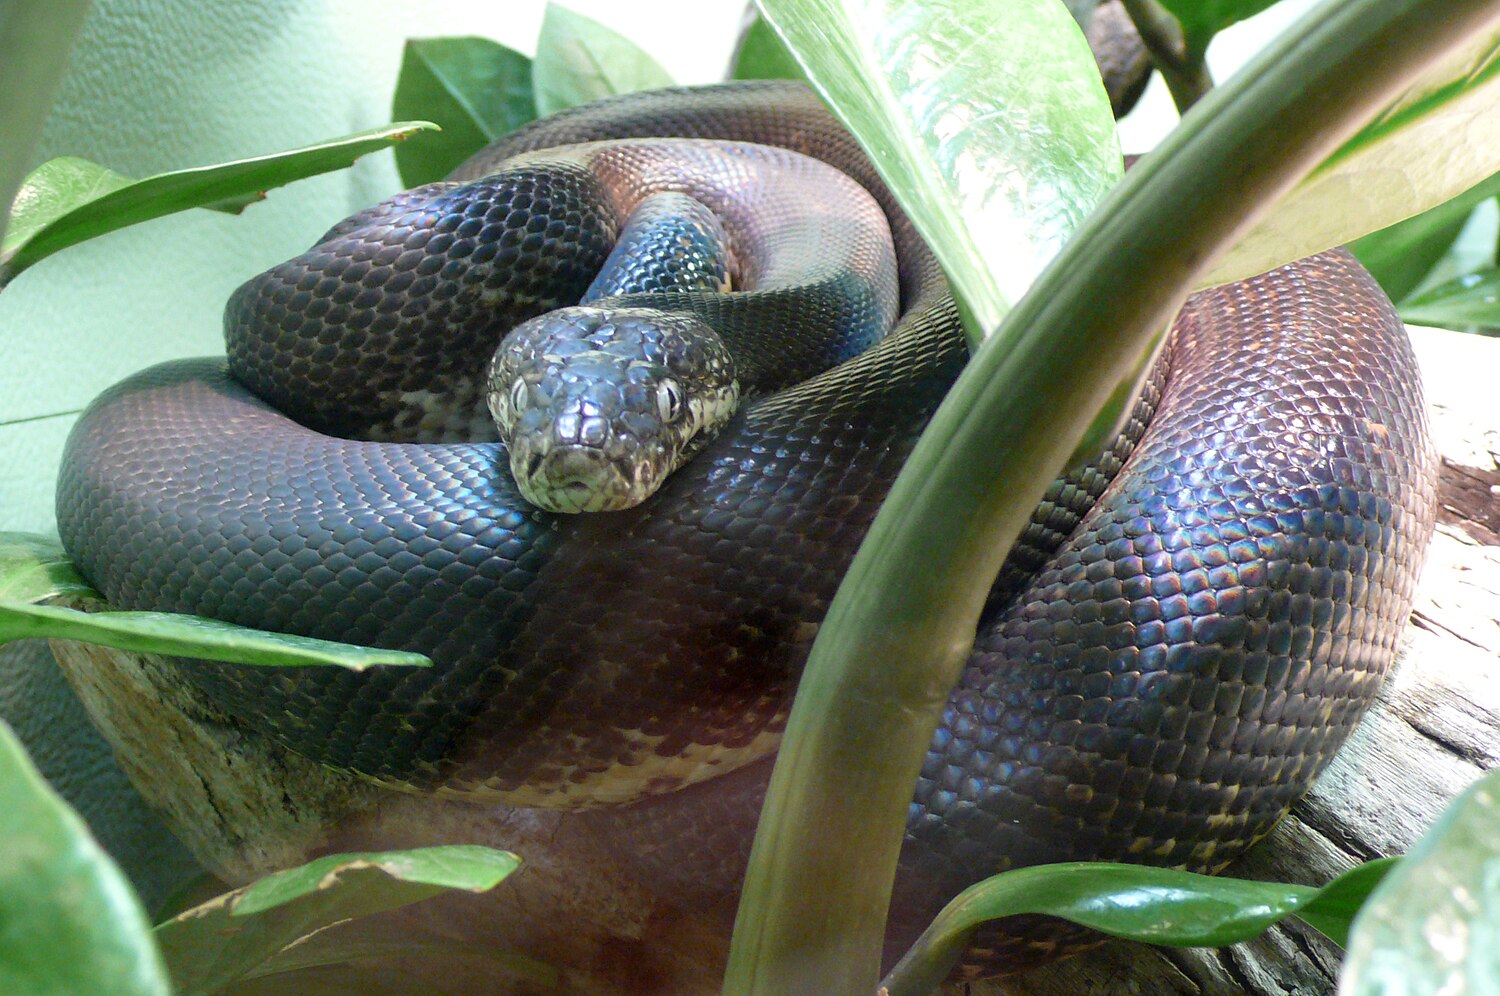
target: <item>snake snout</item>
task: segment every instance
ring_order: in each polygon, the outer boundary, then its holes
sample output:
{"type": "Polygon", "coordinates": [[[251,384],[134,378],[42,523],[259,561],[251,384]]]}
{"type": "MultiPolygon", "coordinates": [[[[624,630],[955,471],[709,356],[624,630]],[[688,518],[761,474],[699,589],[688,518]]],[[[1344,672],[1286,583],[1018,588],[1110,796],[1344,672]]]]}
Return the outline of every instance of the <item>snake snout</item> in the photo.
{"type": "Polygon", "coordinates": [[[518,485],[528,501],[550,511],[570,513],[622,510],[640,503],[651,491],[635,488],[635,468],[623,466],[599,448],[587,446],[559,446],[544,454],[528,453],[523,456],[524,470],[512,466],[518,485]]]}

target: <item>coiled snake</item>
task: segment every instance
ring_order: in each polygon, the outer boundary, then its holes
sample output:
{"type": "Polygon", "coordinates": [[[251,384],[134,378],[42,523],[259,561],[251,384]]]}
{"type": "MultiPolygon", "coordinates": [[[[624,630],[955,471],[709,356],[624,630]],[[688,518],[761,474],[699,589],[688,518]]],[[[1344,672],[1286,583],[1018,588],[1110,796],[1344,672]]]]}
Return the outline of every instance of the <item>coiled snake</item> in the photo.
{"type": "MultiPolygon", "coordinates": [[[[254,626],[429,653],[435,668],[280,672],[192,661],[179,674],[232,717],[323,763],[415,792],[487,793],[513,806],[593,807],[707,903],[732,886],[747,834],[733,819],[705,819],[695,805],[744,810],[758,790],[799,670],[838,582],[896,473],[966,356],[954,305],[938,267],[852,140],[804,88],[768,82],[625,96],[535,123],[473,158],[446,183],[410,191],[340,224],[309,252],[251,281],[229,302],[229,357],[167,363],[132,377],[97,399],[73,430],[58,487],[59,530],[82,572],[117,606],[192,612],[254,626]],[[579,299],[620,232],[620,205],[647,187],[723,201],[734,275],[748,294],[692,291],[688,309],[741,332],[751,297],[770,345],[742,336],[751,394],[724,428],[638,508],[572,516],[542,512],[522,498],[496,441],[410,441],[481,432],[484,364],[512,324],[579,299]],[[503,161],[535,149],[640,135],[764,143],[832,163],[880,202],[894,238],[901,310],[893,328],[838,345],[832,359],[801,356],[804,328],[829,309],[757,271],[754,212],[765,185],[755,170],[786,153],[645,141],[503,161]],[[698,833],[704,865],[672,851],[674,826],[698,833]],[[725,193],[701,192],[717,168],[725,193]],[[731,842],[703,842],[705,824],[731,842]]],[[[897,906],[917,920],[963,885],[1008,866],[1101,857],[1217,869],[1269,830],[1343,742],[1391,664],[1432,523],[1435,467],[1414,360],[1389,302],[1349,254],[1335,250],[1190,299],[1123,435],[1094,462],[1054,484],[1005,566],[915,792],[897,906]]],[[[848,210],[832,211],[798,236],[802,257],[820,258],[869,234],[848,210]]],[[[632,302],[658,305],[677,292],[646,289],[632,302]]]]}

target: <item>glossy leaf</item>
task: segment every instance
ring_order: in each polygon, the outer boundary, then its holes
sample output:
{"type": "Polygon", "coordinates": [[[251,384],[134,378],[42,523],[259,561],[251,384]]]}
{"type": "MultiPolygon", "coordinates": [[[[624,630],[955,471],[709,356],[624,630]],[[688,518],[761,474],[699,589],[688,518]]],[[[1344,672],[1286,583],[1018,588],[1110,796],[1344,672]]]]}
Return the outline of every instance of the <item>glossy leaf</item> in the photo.
{"type": "Polygon", "coordinates": [[[0,240],[6,235],[9,207],[31,163],[35,144],[69,61],[69,53],[91,4],[89,0],[59,0],[46,4],[26,3],[21,0],[0,0],[0,96],[0,135],[5,137],[0,143],[0,240]]]}
{"type": "Polygon", "coordinates": [[[618,94],[672,86],[674,81],[664,68],[635,43],[600,23],[557,4],[549,3],[545,11],[533,67],[532,79],[538,114],[546,116],[569,107],[618,94]]]}
{"type": "MultiPolygon", "coordinates": [[[[1071,15],[1055,0],[982,0],[937,4],[907,0],[761,0],[760,7],[831,107],[854,133],[940,259],[962,303],[972,345],[984,338],[1121,175],[1122,165],[1110,107],[1091,52],[1071,15]]],[[[994,566],[963,565],[907,578],[881,618],[841,629],[833,612],[819,635],[776,766],[739,909],[726,992],[861,991],[876,982],[870,950],[880,936],[904,809],[942,699],[957,677],[957,653],[971,642],[978,612],[976,572],[988,572],[986,590],[998,572],[994,566]],[[972,604],[975,614],[946,631],[940,621],[972,604]],[[831,814],[832,799],[850,800],[831,814]]],[[[1029,515],[1042,489],[1031,492],[1024,472],[976,503],[965,498],[906,510],[908,525],[974,526],[974,536],[942,535],[939,548],[967,546],[983,561],[1015,538],[1007,523],[1003,538],[987,533],[996,495],[1009,494],[1016,514],[1029,515]]],[[[881,591],[894,595],[893,575],[861,577],[859,557],[840,589],[845,608],[881,591]]],[[[876,531],[865,541],[860,557],[881,546],[876,531]]],[[[1049,481],[1066,453],[1044,467],[1049,481]]],[[[925,562],[932,548],[905,563],[925,562]]]]}
{"type": "Polygon", "coordinates": [[[54,993],[108,993],[126,996],[169,994],[166,970],[150,934],[146,916],[124,876],[89,833],[82,820],[47,785],[8,726],[0,722],[0,848],[0,992],[11,994],[54,993]]]}
{"type": "Polygon", "coordinates": [[[1397,309],[1403,320],[1413,324],[1435,326],[1459,330],[1476,329],[1500,329],[1500,269],[1489,270],[1464,275],[1402,301],[1397,309]]]}
{"type": "Polygon", "coordinates": [[[59,595],[99,598],[98,594],[77,572],[62,546],[55,539],[35,534],[12,532],[0,532],[0,602],[40,602],[59,595]]]}
{"type": "Polygon", "coordinates": [[[88,612],[57,606],[0,602],[0,644],[18,639],[41,638],[75,640],[132,651],[264,666],[336,666],[358,671],[374,666],[430,666],[432,661],[420,654],[364,647],[242,627],[212,619],[176,613],[136,611],[110,611],[88,612]]]}
{"type": "Polygon", "coordinates": [[[1409,295],[1423,280],[1454,243],[1474,209],[1484,201],[1500,194],[1500,174],[1496,174],[1459,195],[1425,212],[1365,236],[1350,244],[1349,248],[1378,281],[1391,299],[1398,302],[1409,295]]]}
{"type": "Polygon", "coordinates": [[[1191,49],[1201,53],[1215,34],[1232,24],[1252,16],[1274,5],[1278,0],[1158,0],[1182,25],[1184,35],[1191,49]]]}
{"type": "Polygon", "coordinates": [[[936,4],[910,0],[759,0],[762,13],[794,53],[813,84],[870,155],[879,172],[937,254],[970,318],[971,343],[994,328],[1121,174],[1122,163],[1110,107],[1089,48],[1075,22],[1056,0],[989,0],[936,4]]]}
{"type": "Polygon", "coordinates": [[[780,38],[763,18],[756,17],[750,24],[739,41],[733,62],[731,78],[737,80],[772,79],[806,79],[805,75],[794,57],[780,38]]]}
{"type": "Polygon", "coordinates": [[[1500,29],[1500,8],[1491,0],[1446,0],[1443,18],[1433,18],[1427,0],[1345,0],[1329,5],[1298,34],[1281,38],[1230,82],[1208,94],[1172,135],[1124,177],[1007,317],[1003,328],[977,348],[909,456],[833,599],[801,676],[750,858],[725,985],[727,993],[864,992],[874,989],[885,914],[911,792],[940,714],[968,655],[977,621],[1004,556],[1051,480],[1110,393],[1135,366],[1193,285],[1280,194],[1291,188],[1433,63],[1469,40],[1500,29]]]}
{"type": "Polygon", "coordinates": [[[477,37],[449,37],[407,40],[392,104],[392,118],[430,120],[442,130],[418,142],[399,143],[394,152],[401,180],[408,188],[442,179],[456,166],[491,142],[538,116],[532,90],[532,59],[489,39],[477,37]]]}
{"type": "Polygon", "coordinates": [[[236,213],[265,196],[266,190],[300,179],[347,167],[357,158],[436,126],[426,122],[404,122],[299,149],[221,164],[165,173],[136,181],[85,160],[70,158],[42,164],[25,179],[12,205],[11,222],[0,248],[0,288],[46,256],[78,243],[132,225],[197,206],[236,213]]]}
{"type": "Polygon", "coordinates": [[[458,845],[392,852],[331,855],[271,876],[185,911],[155,928],[155,933],[179,993],[208,993],[233,982],[360,956],[358,951],[327,950],[325,962],[309,961],[307,950],[287,948],[334,923],[395,909],[452,890],[487,891],[506,878],[520,864],[516,855],[480,846],[458,845]]]}
{"type": "Polygon", "coordinates": [[[1048,914],[1119,937],[1151,944],[1178,946],[1222,946],[1248,940],[1287,916],[1298,915],[1341,945],[1347,942],[1349,926],[1363,901],[1390,870],[1392,858],[1356,866],[1323,889],[1219,877],[1127,864],[1078,862],[1024,868],[998,875],[967,889],[945,907],[882,984],[894,996],[922,996],[935,990],[962,954],[974,929],[987,921],[1020,914],[1048,914]]]}
{"type": "Polygon", "coordinates": [[[1500,772],[1490,772],[1454,800],[1369,900],[1356,921],[1344,964],[1339,993],[1351,996],[1408,996],[1445,993],[1495,993],[1500,979],[1500,772]]]}
{"type": "MultiPolygon", "coordinates": [[[[1500,160],[1500,76],[1500,32],[1479,34],[1426,72],[1349,140],[1331,150],[1325,161],[1290,192],[1243,238],[1203,283],[1220,283],[1257,273],[1310,254],[1343,244],[1440,205],[1490,178],[1500,160]]],[[[1292,38],[1311,21],[1307,18],[1291,30],[1292,38]]],[[[1195,107],[1183,124],[1201,112],[1195,107]]]]}
{"type": "Polygon", "coordinates": [[[73,639],[127,650],[268,666],[339,666],[359,671],[374,665],[429,666],[431,660],[420,654],[370,648],[248,628],[196,616],[161,612],[81,611],[60,606],[32,604],[58,595],[98,601],[103,597],[81,578],[56,540],[30,534],[0,532],[0,644],[24,638],[73,639]]]}

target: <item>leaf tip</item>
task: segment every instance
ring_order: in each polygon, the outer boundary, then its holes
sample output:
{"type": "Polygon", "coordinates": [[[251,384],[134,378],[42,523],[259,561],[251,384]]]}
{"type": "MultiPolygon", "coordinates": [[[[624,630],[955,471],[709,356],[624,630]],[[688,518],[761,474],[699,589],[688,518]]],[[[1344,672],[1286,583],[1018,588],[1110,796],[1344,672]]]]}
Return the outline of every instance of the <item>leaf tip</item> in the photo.
{"type": "Polygon", "coordinates": [[[439,132],[443,130],[440,125],[430,121],[417,121],[403,122],[397,126],[398,130],[391,134],[390,139],[393,143],[402,142],[424,131],[435,131],[439,132]]]}

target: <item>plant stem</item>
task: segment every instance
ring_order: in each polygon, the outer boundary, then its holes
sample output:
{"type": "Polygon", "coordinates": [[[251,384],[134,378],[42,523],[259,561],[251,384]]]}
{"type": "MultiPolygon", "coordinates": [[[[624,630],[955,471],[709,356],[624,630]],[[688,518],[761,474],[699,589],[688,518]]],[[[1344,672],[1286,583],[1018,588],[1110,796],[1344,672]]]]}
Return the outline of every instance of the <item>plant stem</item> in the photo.
{"type": "Polygon", "coordinates": [[[883,929],[912,786],[949,690],[968,655],[986,592],[1041,494],[1101,405],[1215,260],[1285,193],[1440,57],[1483,32],[1500,31],[1500,0],[1448,0],[1437,18],[1426,0],[1345,0],[1322,5],[1227,85],[1206,96],[1162,146],[1133,169],[974,356],[928,427],[881,509],[830,607],[801,682],[754,843],[726,979],[726,993],[872,994],[877,983],[883,929]]]}
{"type": "Polygon", "coordinates": [[[1189,44],[1178,21],[1155,0],[1122,0],[1122,5],[1136,27],[1148,52],[1167,85],[1179,113],[1184,113],[1215,86],[1206,64],[1204,47],[1189,44]]]}

